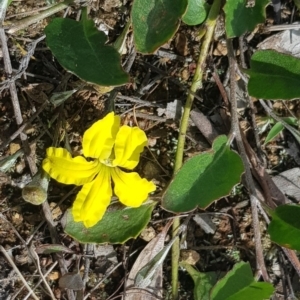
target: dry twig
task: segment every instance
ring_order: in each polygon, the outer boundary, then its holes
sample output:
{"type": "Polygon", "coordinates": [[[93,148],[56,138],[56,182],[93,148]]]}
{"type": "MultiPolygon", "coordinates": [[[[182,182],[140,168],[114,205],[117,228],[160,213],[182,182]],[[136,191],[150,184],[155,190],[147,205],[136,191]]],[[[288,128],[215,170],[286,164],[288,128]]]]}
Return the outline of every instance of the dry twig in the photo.
{"type": "Polygon", "coordinates": [[[264,261],[263,250],[261,242],[261,236],[259,224],[257,203],[259,202],[258,198],[253,180],[249,163],[241,135],[238,117],[237,111],[236,92],[236,86],[235,75],[236,65],[232,43],[232,40],[227,39],[227,45],[229,62],[230,74],[230,96],[231,106],[232,134],[234,135],[238,148],[241,157],[244,165],[245,171],[245,176],[250,195],[251,208],[252,212],[252,221],[254,233],[255,246],[256,252],[257,268],[261,273],[265,281],[270,281],[264,261]]]}
{"type": "Polygon", "coordinates": [[[21,273],[17,267],[14,263],[10,256],[9,256],[4,248],[0,244],[0,250],[12,267],[18,275],[21,280],[27,289],[32,295],[32,296],[35,300],[39,300],[39,299],[32,290],[30,286],[28,284],[26,280],[21,273]]]}

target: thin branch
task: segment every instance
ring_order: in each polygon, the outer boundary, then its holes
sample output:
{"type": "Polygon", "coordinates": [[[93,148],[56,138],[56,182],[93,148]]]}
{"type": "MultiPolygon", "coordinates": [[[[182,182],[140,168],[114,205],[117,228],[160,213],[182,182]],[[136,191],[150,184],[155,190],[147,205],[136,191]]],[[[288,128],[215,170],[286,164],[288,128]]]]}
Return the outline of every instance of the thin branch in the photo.
{"type": "Polygon", "coordinates": [[[44,109],[47,105],[49,103],[45,102],[39,107],[39,109],[25,122],[27,123],[22,124],[9,138],[0,145],[0,151],[4,150],[9,144],[11,142],[19,135],[23,132],[27,125],[29,125],[44,109]]]}
{"type": "Polygon", "coordinates": [[[21,273],[14,263],[10,256],[8,255],[6,251],[3,247],[4,246],[0,245],[0,250],[10,264],[14,270],[16,272],[23,283],[24,285],[27,289],[32,295],[32,296],[35,300],[39,300],[39,299],[32,290],[30,286],[28,284],[26,280],[21,273]]]}
{"type": "MultiPolygon", "coordinates": [[[[51,238],[53,244],[59,244],[59,240],[58,235],[55,229],[55,224],[52,218],[52,215],[51,210],[49,204],[46,200],[42,205],[43,210],[50,234],[51,238]]],[[[65,261],[62,255],[58,254],[55,255],[59,263],[60,268],[62,275],[66,274],[68,271],[65,261]]],[[[67,289],[68,299],[71,300],[75,300],[75,296],[73,290],[67,289]]]]}
{"type": "Polygon", "coordinates": [[[295,29],[296,30],[300,28],[300,24],[285,24],[281,25],[277,25],[267,26],[263,27],[263,31],[266,32],[275,31],[279,31],[295,29]]]}
{"type": "Polygon", "coordinates": [[[6,11],[8,4],[8,0],[2,0],[0,3],[0,28],[4,27],[3,26],[4,18],[5,20],[6,11]]]}
{"type": "Polygon", "coordinates": [[[260,104],[261,104],[269,116],[270,116],[275,120],[278,122],[279,122],[295,136],[299,137],[298,138],[299,140],[300,136],[299,131],[297,130],[293,127],[287,123],[281,118],[275,114],[269,106],[261,99],[259,99],[260,104]]]}
{"type": "MultiPolygon", "coordinates": [[[[13,81],[9,83],[9,87],[12,103],[17,125],[19,126],[23,123],[23,119],[18,98],[15,82],[13,81]]],[[[4,67],[7,74],[10,75],[12,74],[12,67],[6,39],[5,33],[3,28],[0,28],[0,40],[2,45],[2,49],[4,62],[4,67]]],[[[27,135],[24,133],[20,133],[20,139],[21,139],[24,150],[25,156],[32,174],[35,174],[37,171],[34,160],[31,154],[31,152],[27,138],[27,135]]]]}
{"type": "MultiPolygon", "coordinates": [[[[249,96],[247,82],[243,81],[246,92],[246,97],[245,97],[250,108],[251,114],[251,119],[254,137],[255,139],[255,145],[256,143],[258,157],[261,163],[265,162],[264,161],[264,154],[261,148],[261,145],[258,133],[259,132],[258,127],[256,121],[255,109],[253,101],[253,98],[249,96]]],[[[243,34],[239,39],[239,45],[241,64],[242,68],[247,69],[247,65],[246,65],[244,53],[243,48],[244,39],[243,38],[243,34]]]]}
{"type": "MultiPolygon", "coordinates": [[[[83,300],[84,300],[88,299],[91,294],[99,287],[101,283],[105,281],[109,276],[123,264],[123,262],[118,263],[115,267],[114,267],[106,274],[105,275],[89,292],[84,296],[83,300]]],[[[138,249],[136,250],[129,255],[129,257],[133,256],[137,251],[138,253],[138,249]]]]}
{"type": "Polygon", "coordinates": [[[236,69],[236,63],[234,57],[234,53],[232,44],[232,40],[227,39],[227,45],[229,62],[230,74],[230,97],[231,105],[232,133],[235,137],[239,152],[243,162],[245,170],[245,176],[247,184],[249,190],[251,206],[252,214],[252,220],[254,235],[256,253],[257,267],[259,271],[261,271],[264,280],[268,282],[270,280],[267,272],[264,260],[263,254],[263,250],[261,242],[261,236],[258,215],[258,207],[257,209],[258,198],[253,180],[249,163],[246,152],[241,135],[238,117],[237,111],[236,90],[236,83],[235,79],[236,69]]]}
{"type": "MultiPolygon", "coordinates": [[[[47,271],[44,275],[44,277],[47,277],[57,264],[59,262],[55,261],[52,265],[47,271]]],[[[33,291],[41,284],[43,280],[41,278],[36,285],[32,288],[32,292],[33,291]]],[[[29,292],[24,298],[23,300],[27,300],[31,295],[31,292],[29,292]]]]}
{"type": "Polygon", "coordinates": [[[43,273],[41,269],[40,264],[39,257],[35,250],[34,249],[32,244],[29,248],[30,255],[33,257],[36,262],[38,272],[40,275],[45,286],[53,300],[55,297],[52,290],[51,289],[45,277],[46,277],[43,273]]]}
{"type": "Polygon", "coordinates": [[[8,30],[7,31],[10,35],[22,29],[26,28],[30,25],[40,21],[64,9],[68,7],[73,1],[74,0],[65,0],[65,1],[61,3],[55,4],[51,6],[45,10],[36,15],[27,17],[17,21],[10,25],[8,30]]]}
{"type": "MultiPolygon", "coordinates": [[[[88,277],[90,268],[90,257],[87,255],[84,258],[84,267],[83,282],[84,287],[85,287],[88,281],[88,277]]],[[[85,254],[89,254],[93,249],[93,245],[91,244],[85,244],[84,247],[84,252],[85,254]]]]}
{"type": "Polygon", "coordinates": [[[9,88],[10,84],[14,82],[18,79],[22,77],[22,76],[26,71],[28,67],[30,61],[35,51],[35,49],[38,43],[44,39],[47,36],[43,35],[31,43],[27,46],[27,54],[23,57],[21,58],[18,70],[16,71],[15,72],[12,68],[10,73],[8,74],[11,75],[9,79],[5,80],[0,83],[0,92],[4,89],[9,88]]]}

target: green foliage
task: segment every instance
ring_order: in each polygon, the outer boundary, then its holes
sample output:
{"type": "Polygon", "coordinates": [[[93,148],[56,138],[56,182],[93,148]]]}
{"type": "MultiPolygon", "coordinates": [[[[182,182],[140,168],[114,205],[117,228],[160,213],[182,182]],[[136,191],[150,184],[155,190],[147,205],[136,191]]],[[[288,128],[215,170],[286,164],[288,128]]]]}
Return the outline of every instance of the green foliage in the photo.
{"type": "Polygon", "coordinates": [[[232,270],[225,275],[213,288],[211,292],[211,300],[248,300],[249,298],[253,299],[258,300],[268,299],[272,294],[274,290],[273,286],[269,283],[261,282],[255,282],[252,273],[249,263],[241,262],[235,265],[232,270]]]}
{"type": "Polygon", "coordinates": [[[0,159],[0,172],[6,173],[7,172],[14,166],[18,158],[22,155],[23,155],[23,151],[21,150],[19,150],[13,154],[6,157],[0,159]]]}
{"type": "Polygon", "coordinates": [[[53,93],[49,100],[54,106],[58,106],[65,102],[68,99],[78,90],[74,89],[72,90],[61,92],[53,93]]]}
{"type": "Polygon", "coordinates": [[[188,4],[187,9],[185,13],[182,17],[182,21],[188,25],[197,25],[203,23],[206,18],[208,10],[208,5],[207,5],[205,0],[188,0],[188,4]]]}
{"type": "Polygon", "coordinates": [[[282,246],[300,251],[300,242],[299,238],[300,234],[300,205],[283,205],[276,208],[272,215],[272,220],[268,227],[268,231],[270,235],[272,241],[282,246]]]}
{"type": "Polygon", "coordinates": [[[145,54],[154,52],[162,45],[170,40],[176,32],[180,24],[180,18],[185,12],[187,5],[187,0],[163,0],[159,1],[153,0],[136,0],[133,2],[132,13],[132,21],[135,44],[138,51],[145,54]]]}
{"type": "Polygon", "coordinates": [[[105,86],[116,86],[124,84],[129,81],[129,75],[121,68],[121,60],[118,51],[111,46],[106,45],[107,38],[104,33],[96,29],[92,20],[88,20],[85,12],[80,23],[67,18],[54,18],[45,29],[47,46],[51,49],[53,54],[64,68],[73,73],[85,81],[105,86]]]}
{"type": "Polygon", "coordinates": [[[277,122],[271,129],[268,134],[265,140],[264,145],[265,145],[271,141],[276,137],[278,136],[281,131],[282,133],[282,131],[284,128],[283,124],[279,122],[277,122]]]}
{"type": "Polygon", "coordinates": [[[211,290],[216,283],[218,278],[217,277],[217,273],[215,272],[210,272],[204,273],[196,271],[193,267],[186,263],[181,263],[181,266],[184,267],[189,274],[192,278],[194,282],[195,287],[194,290],[194,299],[197,300],[211,300],[210,298],[210,294],[211,290]]]}
{"type": "MultiPolygon", "coordinates": [[[[45,29],[47,45],[62,66],[85,81],[104,86],[116,86],[124,84],[129,81],[129,77],[122,68],[120,55],[114,47],[106,44],[107,39],[104,33],[96,29],[92,21],[87,19],[85,12],[80,23],[70,19],[54,18],[45,29]]],[[[243,165],[240,156],[229,148],[226,136],[219,136],[213,144],[212,151],[195,156],[186,162],[176,175],[163,195],[162,207],[176,213],[189,211],[197,207],[205,208],[213,202],[229,194],[233,186],[238,183],[243,172],[243,165]]],[[[204,0],[134,0],[132,8],[132,22],[134,39],[137,51],[145,54],[152,53],[173,37],[182,21],[189,25],[201,24],[207,16],[208,6],[204,0]]],[[[250,95],[256,98],[289,100],[300,97],[300,59],[271,50],[256,51],[251,60],[251,69],[246,71],[250,76],[248,88],[250,95]]],[[[150,220],[154,204],[146,204],[138,208],[112,209],[108,211],[100,222],[91,228],[85,228],[82,223],[75,222],[69,210],[64,217],[63,226],[66,233],[82,243],[123,243],[132,238],[136,238],[150,220]]],[[[218,282],[214,273],[201,273],[186,265],[185,267],[194,280],[195,286],[194,293],[195,299],[220,300],[266,299],[270,297],[274,289],[269,283],[255,282],[249,264],[241,262],[237,264],[227,275],[218,282]]],[[[265,8],[270,0],[256,0],[254,7],[249,7],[247,0],[227,0],[224,8],[226,33],[229,38],[240,36],[248,31],[252,31],[256,25],[265,21],[265,8]]],[[[276,208],[269,230],[272,240],[280,245],[300,251],[300,243],[298,238],[300,233],[300,206],[287,205],[276,208]]],[[[285,127],[278,121],[268,134],[265,144],[275,138],[285,127]]],[[[65,101],[75,90],[52,96],[51,101],[57,105],[65,101]]],[[[121,38],[114,44],[121,49],[129,29],[129,23],[121,38]]],[[[11,156],[8,161],[1,161],[0,166],[5,169],[17,159],[11,156]]],[[[297,120],[283,119],[288,123],[297,120]]],[[[51,247],[50,251],[63,250],[51,247]]]]}
{"type": "MultiPolygon", "coordinates": [[[[276,137],[278,136],[280,132],[284,129],[284,125],[280,122],[276,122],[274,126],[272,127],[267,136],[265,140],[264,145],[265,145],[271,141],[276,137]]],[[[299,121],[295,118],[293,117],[287,117],[281,119],[287,123],[287,124],[297,126],[298,122],[299,121]]]]}
{"type": "Polygon", "coordinates": [[[228,139],[224,136],[220,136],[213,142],[213,151],[197,155],[187,161],[175,176],[163,196],[162,206],[169,211],[178,212],[184,212],[189,211],[197,207],[204,208],[211,204],[214,201],[229,194],[233,186],[239,182],[244,169],[242,161],[238,154],[230,150],[230,146],[226,144],[228,139]]]}
{"type": "Polygon", "coordinates": [[[189,265],[185,263],[181,265],[186,269],[193,279],[195,285],[194,290],[194,296],[195,300],[245,300],[252,299],[259,300],[268,299],[274,291],[273,287],[270,283],[260,282],[255,282],[249,263],[241,262],[235,264],[232,270],[227,273],[222,279],[217,282],[217,274],[212,272],[204,273],[199,272],[189,265]]]}
{"type": "Polygon", "coordinates": [[[63,224],[64,231],[75,239],[82,243],[95,243],[99,244],[110,243],[124,243],[131,238],[136,238],[148,223],[151,217],[151,214],[155,204],[152,203],[143,205],[137,208],[130,208],[120,209],[118,204],[117,206],[112,205],[105,214],[102,220],[92,227],[88,228],[85,227],[82,222],[74,222],[73,217],[70,211],[67,211],[62,222],[63,224]]]}
{"type": "Polygon", "coordinates": [[[271,50],[265,50],[261,51],[257,51],[251,58],[251,69],[246,71],[250,76],[248,87],[249,93],[252,96],[257,98],[285,100],[292,99],[300,97],[300,87],[299,83],[300,69],[300,59],[271,50]]]}
{"type": "Polygon", "coordinates": [[[227,36],[230,38],[237,36],[239,37],[243,34],[248,31],[252,31],[259,23],[264,23],[266,17],[265,8],[270,1],[268,0],[256,0],[254,6],[248,5],[246,0],[227,0],[224,9],[226,18],[225,19],[225,25],[227,36]]]}

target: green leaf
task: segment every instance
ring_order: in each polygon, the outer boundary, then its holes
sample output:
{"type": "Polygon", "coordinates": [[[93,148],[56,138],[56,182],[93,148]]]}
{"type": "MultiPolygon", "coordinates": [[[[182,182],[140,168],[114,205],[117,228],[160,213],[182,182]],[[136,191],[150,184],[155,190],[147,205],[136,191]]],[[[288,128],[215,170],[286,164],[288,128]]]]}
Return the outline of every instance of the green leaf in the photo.
{"type": "Polygon", "coordinates": [[[132,13],[132,21],[135,44],[138,51],[144,53],[153,53],[162,45],[170,40],[176,32],[180,23],[180,19],[185,12],[187,5],[187,0],[136,0],[133,2],[132,13]]]}
{"type": "Polygon", "coordinates": [[[203,23],[206,18],[208,10],[208,5],[207,5],[205,0],[188,0],[188,4],[187,9],[185,13],[182,18],[182,21],[188,25],[197,25],[203,23]]]}
{"type": "Polygon", "coordinates": [[[283,117],[282,120],[286,122],[288,124],[294,126],[298,126],[298,119],[294,117],[283,117]]]}
{"type": "Polygon", "coordinates": [[[300,8],[300,0],[293,0],[294,3],[297,7],[299,11],[300,8]]]}
{"type": "Polygon", "coordinates": [[[213,300],[220,300],[227,299],[235,293],[239,291],[245,287],[250,285],[253,281],[253,277],[251,269],[249,263],[241,262],[234,265],[233,269],[226,274],[215,286],[212,291],[211,296],[213,300]]]}
{"type": "Polygon", "coordinates": [[[197,300],[210,300],[210,291],[217,281],[217,276],[216,272],[212,272],[202,273],[197,271],[190,265],[186,263],[183,262],[179,264],[186,269],[189,274],[192,278],[194,282],[195,287],[194,288],[194,299],[197,300]]]}
{"type": "Polygon", "coordinates": [[[273,294],[274,290],[273,286],[269,283],[261,282],[255,282],[252,273],[249,263],[241,262],[236,264],[230,272],[229,272],[216,284],[212,290],[211,297],[212,300],[246,300],[251,299],[260,300],[267,299],[273,294]]]}
{"type": "Polygon", "coordinates": [[[229,300],[249,300],[249,298],[257,300],[262,300],[269,299],[271,295],[272,295],[274,291],[274,287],[270,283],[262,282],[253,282],[253,283],[236,293],[228,298],[226,299],[229,300]]]}
{"type": "Polygon", "coordinates": [[[19,157],[24,154],[23,150],[19,149],[21,150],[19,150],[13,154],[5,157],[6,158],[0,159],[0,172],[4,172],[4,173],[9,171],[14,165],[19,157]]]}
{"type": "Polygon", "coordinates": [[[266,17],[265,8],[270,1],[268,0],[256,0],[255,5],[251,7],[251,5],[247,4],[249,0],[227,0],[227,1],[224,7],[225,15],[225,27],[228,38],[231,38],[236,36],[240,36],[246,32],[251,31],[260,23],[264,23],[266,17]]]}
{"type": "Polygon", "coordinates": [[[124,243],[131,238],[136,238],[148,223],[151,217],[152,211],[156,203],[142,205],[138,208],[130,208],[120,209],[120,204],[111,205],[100,222],[99,222],[94,226],[90,228],[85,227],[82,222],[74,222],[74,220],[70,210],[67,211],[62,221],[63,227],[66,233],[73,237],[75,239],[82,243],[95,243],[99,244],[110,243],[124,243]]]}
{"type": "Polygon", "coordinates": [[[265,145],[275,138],[284,128],[285,127],[281,124],[283,123],[277,122],[271,129],[268,134],[265,140],[264,145],[265,145]]]}
{"type": "Polygon", "coordinates": [[[282,246],[300,251],[300,238],[299,240],[300,232],[300,205],[283,205],[276,208],[272,215],[272,220],[269,225],[268,230],[272,241],[282,246]]]}
{"type": "Polygon", "coordinates": [[[226,136],[219,136],[213,143],[213,151],[197,155],[186,162],[176,175],[163,195],[162,206],[167,210],[174,212],[184,212],[189,211],[197,207],[204,208],[211,204],[214,201],[229,194],[233,186],[239,182],[244,169],[242,161],[238,154],[230,150],[230,146],[226,144],[227,140],[226,136]]]}
{"type": "Polygon", "coordinates": [[[299,82],[300,72],[300,59],[271,50],[264,50],[258,51],[251,57],[251,69],[244,72],[250,75],[248,86],[249,93],[252,97],[277,100],[275,99],[283,100],[288,100],[300,97],[300,86],[299,82]]]}
{"type": "Polygon", "coordinates": [[[85,81],[105,86],[116,86],[124,84],[129,81],[129,75],[122,69],[120,56],[117,50],[113,47],[105,44],[107,42],[107,38],[104,33],[96,29],[92,20],[88,20],[84,12],[81,22],[77,22],[74,20],[66,18],[54,18],[45,29],[47,46],[51,49],[53,54],[62,66],[69,71],[75,74],[85,81]]]}
{"type": "Polygon", "coordinates": [[[52,104],[56,107],[60,105],[66,101],[68,99],[76,92],[77,92],[77,89],[73,89],[73,90],[66,91],[54,93],[51,95],[50,99],[49,99],[52,104]]]}
{"type": "MultiPolygon", "coordinates": [[[[281,122],[277,122],[271,129],[268,134],[265,140],[264,145],[265,145],[275,138],[284,128],[285,127],[281,122]]],[[[283,119],[287,124],[297,126],[298,122],[297,118],[290,117],[286,117],[281,119],[283,119]]],[[[294,133],[292,132],[291,132],[292,134],[294,133]]]]}

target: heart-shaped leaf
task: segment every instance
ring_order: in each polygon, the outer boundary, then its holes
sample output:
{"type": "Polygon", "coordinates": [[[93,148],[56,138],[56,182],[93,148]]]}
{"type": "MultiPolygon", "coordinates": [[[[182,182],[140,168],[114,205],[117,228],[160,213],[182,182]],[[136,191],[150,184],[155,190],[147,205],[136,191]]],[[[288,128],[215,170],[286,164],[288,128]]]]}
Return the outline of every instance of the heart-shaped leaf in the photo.
{"type": "Polygon", "coordinates": [[[205,0],[188,0],[188,4],[187,9],[185,13],[182,18],[182,21],[188,25],[197,25],[203,23],[206,18],[208,9],[208,6],[205,0]]]}
{"type": "Polygon", "coordinates": [[[241,262],[236,264],[230,272],[229,272],[216,284],[212,290],[211,297],[212,300],[246,300],[251,299],[260,300],[267,299],[271,296],[274,291],[274,287],[270,283],[262,282],[255,282],[252,273],[249,263],[241,262]]]}
{"type": "Polygon", "coordinates": [[[74,20],[66,18],[54,18],[45,29],[47,46],[51,49],[53,54],[62,66],[69,71],[75,74],[85,81],[105,86],[116,86],[124,84],[129,81],[129,75],[122,69],[120,56],[117,50],[113,47],[105,44],[107,42],[107,38],[104,33],[96,29],[92,20],[87,19],[86,13],[83,13],[82,20],[78,22],[74,20]]]}
{"type": "Polygon", "coordinates": [[[167,42],[173,37],[179,26],[181,17],[185,12],[187,5],[187,0],[162,0],[158,1],[154,0],[136,0],[133,2],[132,13],[132,21],[135,44],[138,51],[145,53],[152,53],[162,45],[167,42]]]}
{"type": "Polygon", "coordinates": [[[230,38],[241,35],[248,31],[252,31],[257,25],[264,22],[266,17],[265,8],[270,1],[268,0],[258,0],[254,1],[250,0],[227,0],[224,9],[226,18],[225,19],[225,25],[227,36],[230,38]]]}
{"type": "Polygon", "coordinates": [[[282,246],[300,251],[300,242],[299,238],[300,234],[300,205],[283,205],[276,208],[272,215],[272,220],[268,227],[268,231],[270,235],[272,241],[282,246]]]}
{"type": "Polygon", "coordinates": [[[249,94],[252,96],[257,98],[286,100],[292,99],[300,97],[300,86],[299,82],[300,72],[300,59],[271,50],[261,50],[263,51],[258,51],[251,57],[250,70],[244,71],[251,76],[250,77],[248,85],[249,94]]]}
{"type": "Polygon", "coordinates": [[[214,201],[229,194],[233,186],[239,182],[244,169],[242,161],[238,154],[230,150],[230,146],[226,144],[227,140],[226,136],[219,136],[213,143],[213,151],[197,155],[187,161],[175,176],[163,196],[162,206],[167,210],[174,212],[187,212],[197,207],[205,208],[214,201]]]}
{"type": "Polygon", "coordinates": [[[152,211],[156,203],[152,203],[143,205],[137,208],[125,208],[119,204],[115,204],[111,205],[100,222],[98,222],[95,226],[88,228],[85,227],[82,222],[74,222],[74,220],[70,210],[67,211],[62,221],[62,224],[65,232],[81,243],[96,243],[100,244],[107,243],[123,243],[132,238],[136,238],[148,223],[151,217],[152,211]]]}

